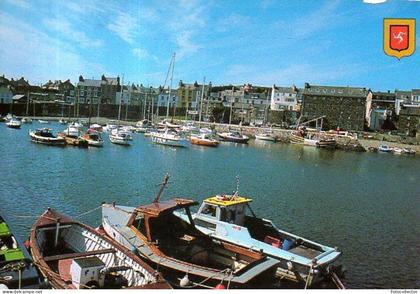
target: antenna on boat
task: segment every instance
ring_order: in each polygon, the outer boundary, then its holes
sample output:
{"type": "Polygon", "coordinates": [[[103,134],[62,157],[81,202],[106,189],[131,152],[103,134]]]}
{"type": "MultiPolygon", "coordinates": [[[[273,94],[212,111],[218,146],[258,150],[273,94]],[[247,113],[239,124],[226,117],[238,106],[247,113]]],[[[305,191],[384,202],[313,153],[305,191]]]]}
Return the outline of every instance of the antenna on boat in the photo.
{"type": "Polygon", "coordinates": [[[160,185],[161,186],[159,191],[156,197],[153,202],[154,203],[159,203],[160,198],[166,185],[167,185],[169,179],[169,175],[167,174],[166,174],[162,183],[158,185],[160,185]]]}
{"type": "Polygon", "coordinates": [[[238,174],[236,177],[236,190],[233,195],[233,197],[238,196],[239,194],[239,190],[240,178],[238,174]]]}

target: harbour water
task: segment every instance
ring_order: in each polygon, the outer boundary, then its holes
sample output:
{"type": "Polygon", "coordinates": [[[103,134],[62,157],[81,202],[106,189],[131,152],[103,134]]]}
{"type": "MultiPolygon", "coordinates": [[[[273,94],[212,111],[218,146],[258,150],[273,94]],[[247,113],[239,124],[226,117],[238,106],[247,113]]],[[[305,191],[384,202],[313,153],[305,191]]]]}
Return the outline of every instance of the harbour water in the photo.
{"type": "MultiPolygon", "coordinates": [[[[52,207],[71,216],[76,216],[96,208],[104,201],[134,206],[152,201],[158,189],[157,185],[166,173],[170,173],[170,182],[163,197],[176,196],[201,200],[210,195],[232,192],[236,186],[236,175],[240,177],[240,194],[254,198],[253,207],[256,214],[272,220],[283,229],[330,246],[338,246],[343,253],[341,260],[347,270],[345,283],[348,288],[420,288],[419,275],[420,237],[420,158],[376,153],[358,153],[326,150],[285,144],[261,143],[252,140],[249,145],[223,143],[217,149],[195,146],[179,149],[153,144],[141,134],[134,134],[133,146],[127,147],[110,144],[106,134],[104,147],[86,149],[53,147],[30,143],[28,129],[47,126],[59,131],[66,127],[57,124],[41,125],[34,121],[33,125],[23,125],[21,130],[8,129],[4,124],[0,124],[0,212],[10,220],[12,229],[22,238],[26,238],[34,219],[48,207],[52,207]]],[[[100,225],[100,210],[79,217],[79,219],[93,226],[100,225]]]]}

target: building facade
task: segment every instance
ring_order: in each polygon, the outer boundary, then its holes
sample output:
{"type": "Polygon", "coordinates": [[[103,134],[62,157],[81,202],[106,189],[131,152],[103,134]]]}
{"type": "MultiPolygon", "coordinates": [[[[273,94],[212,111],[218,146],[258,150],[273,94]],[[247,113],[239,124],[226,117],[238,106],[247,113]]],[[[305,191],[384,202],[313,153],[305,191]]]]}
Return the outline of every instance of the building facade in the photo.
{"type": "Polygon", "coordinates": [[[302,94],[302,118],[308,120],[324,117],[323,122],[324,129],[335,129],[340,128],[345,130],[360,131],[364,129],[366,110],[366,103],[368,92],[366,88],[356,87],[341,87],[327,86],[311,85],[305,82],[305,87],[302,94]]]}
{"type": "Polygon", "coordinates": [[[274,84],[271,91],[270,109],[275,111],[284,110],[292,110],[296,111],[298,108],[298,95],[299,91],[295,86],[289,87],[278,87],[274,84]]]}
{"type": "Polygon", "coordinates": [[[13,91],[12,93],[10,85],[6,85],[2,84],[4,85],[0,85],[0,104],[8,104],[12,103],[13,91]]]}

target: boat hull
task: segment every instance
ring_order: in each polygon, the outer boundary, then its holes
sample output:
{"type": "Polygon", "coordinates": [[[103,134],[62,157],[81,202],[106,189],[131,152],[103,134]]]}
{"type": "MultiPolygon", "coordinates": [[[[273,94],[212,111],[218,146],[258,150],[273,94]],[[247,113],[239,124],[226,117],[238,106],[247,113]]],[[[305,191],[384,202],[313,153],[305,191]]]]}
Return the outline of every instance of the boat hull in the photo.
{"type": "Polygon", "coordinates": [[[255,138],[258,140],[265,141],[276,142],[277,139],[276,138],[272,136],[256,135],[255,134],[255,138]]]}
{"type": "Polygon", "coordinates": [[[192,136],[190,140],[192,144],[203,146],[213,147],[217,147],[219,144],[219,142],[215,140],[207,139],[203,139],[195,137],[192,136]]]}
{"type": "Polygon", "coordinates": [[[162,145],[174,147],[187,147],[187,145],[186,141],[181,139],[179,140],[173,139],[169,139],[161,136],[153,135],[152,136],[152,142],[162,145]]]}
{"type": "Polygon", "coordinates": [[[35,143],[47,145],[56,146],[64,146],[66,142],[65,142],[64,138],[60,137],[45,137],[39,136],[34,134],[34,132],[30,132],[29,134],[32,142],[35,143]]]}
{"type": "Polygon", "coordinates": [[[248,137],[236,137],[220,134],[219,135],[219,136],[223,141],[230,142],[246,144],[248,143],[249,139],[248,137]]]}

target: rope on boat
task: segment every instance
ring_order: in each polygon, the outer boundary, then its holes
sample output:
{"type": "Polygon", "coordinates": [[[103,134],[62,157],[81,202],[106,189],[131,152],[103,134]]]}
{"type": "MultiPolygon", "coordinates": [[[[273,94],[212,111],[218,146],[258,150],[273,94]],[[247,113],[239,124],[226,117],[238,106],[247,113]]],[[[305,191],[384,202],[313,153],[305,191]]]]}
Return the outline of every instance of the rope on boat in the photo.
{"type": "Polygon", "coordinates": [[[85,215],[89,214],[101,208],[103,206],[99,206],[95,208],[80,214],[74,217],[74,218],[78,218],[85,215]]]}
{"type": "MultiPolygon", "coordinates": [[[[227,268],[215,273],[215,274],[208,277],[198,283],[192,282],[193,285],[189,286],[185,286],[181,288],[193,288],[198,286],[200,287],[212,289],[213,287],[208,286],[204,284],[204,283],[213,278],[223,273],[228,272],[231,270],[227,268]]],[[[231,271],[231,273],[233,279],[233,274],[231,271]]]]}
{"type": "Polygon", "coordinates": [[[332,272],[331,274],[331,278],[333,282],[334,282],[338,289],[346,289],[344,285],[339,278],[335,272],[332,272]]]}

